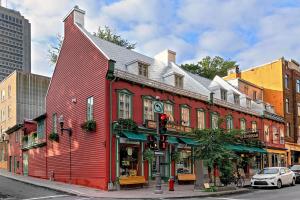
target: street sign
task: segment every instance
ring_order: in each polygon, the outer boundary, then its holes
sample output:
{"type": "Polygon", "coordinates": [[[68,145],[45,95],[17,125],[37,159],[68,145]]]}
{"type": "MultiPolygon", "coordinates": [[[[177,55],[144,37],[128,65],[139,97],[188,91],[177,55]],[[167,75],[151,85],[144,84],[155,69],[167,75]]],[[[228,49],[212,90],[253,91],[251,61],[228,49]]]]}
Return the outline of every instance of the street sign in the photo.
{"type": "Polygon", "coordinates": [[[161,151],[154,151],[154,154],[158,156],[163,156],[165,154],[161,151]]]}
{"type": "Polygon", "coordinates": [[[155,113],[163,113],[164,111],[164,109],[163,102],[158,101],[154,101],[153,105],[153,109],[155,113]]]}

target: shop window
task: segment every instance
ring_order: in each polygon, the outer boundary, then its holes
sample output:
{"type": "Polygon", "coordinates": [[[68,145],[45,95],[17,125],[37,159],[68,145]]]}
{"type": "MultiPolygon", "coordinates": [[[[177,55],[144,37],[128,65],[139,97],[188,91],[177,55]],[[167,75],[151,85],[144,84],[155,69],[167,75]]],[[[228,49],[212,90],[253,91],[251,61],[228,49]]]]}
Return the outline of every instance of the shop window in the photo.
{"type": "Polygon", "coordinates": [[[118,118],[125,119],[131,119],[132,117],[132,93],[127,90],[122,90],[118,91],[118,118]]]}
{"type": "Polygon", "coordinates": [[[264,125],[264,132],[265,142],[269,143],[267,142],[269,142],[269,126],[268,125],[264,125]]]}
{"type": "Polygon", "coordinates": [[[218,129],[219,117],[217,113],[211,113],[211,128],[214,129],[218,129]]]}
{"type": "Polygon", "coordinates": [[[138,63],[138,65],[139,75],[147,78],[148,76],[148,65],[146,65],[142,63],[138,63]]]}
{"type": "Polygon", "coordinates": [[[188,106],[184,105],[182,105],[181,108],[181,125],[186,126],[190,126],[190,108],[188,106]]]}
{"type": "Polygon", "coordinates": [[[232,130],[233,128],[233,120],[232,116],[228,116],[226,119],[226,126],[227,130],[232,130]]]}
{"type": "Polygon", "coordinates": [[[153,109],[153,98],[151,97],[144,97],[143,100],[143,107],[144,121],[149,120],[150,120],[154,121],[155,119],[155,117],[153,109]]]}
{"type": "Polygon", "coordinates": [[[87,100],[87,120],[93,120],[93,108],[94,102],[93,97],[89,97],[87,100]]]}
{"type": "Polygon", "coordinates": [[[57,133],[57,115],[55,112],[52,116],[52,131],[55,133],[57,133]]]}
{"type": "Polygon", "coordinates": [[[176,173],[179,174],[189,174],[193,173],[192,170],[192,153],[191,149],[179,149],[176,151],[178,151],[180,155],[180,159],[179,160],[176,164],[176,173]]]}
{"type": "Polygon", "coordinates": [[[227,91],[223,89],[220,90],[221,98],[222,100],[227,101],[227,91]]]}
{"type": "Polygon", "coordinates": [[[200,129],[205,129],[205,111],[201,109],[200,109],[198,110],[197,111],[197,128],[200,129]]]}
{"type": "Polygon", "coordinates": [[[164,113],[167,114],[168,118],[168,121],[173,122],[174,120],[174,116],[173,112],[174,114],[173,108],[173,104],[171,103],[165,103],[164,106],[164,113]]]}
{"type": "Polygon", "coordinates": [[[252,122],[252,126],[251,129],[252,127],[252,132],[256,132],[257,130],[257,123],[256,122],[252,122]]]}
{"type": "Polygon", "coordinates": [[[240,122],[240,130],[243,132],[247,131],[246,130],[246,123],[245,119],[241,119],[240,122]]]}
{"type": "Polygon", "coordinates": [[[140,150],[140,145],[122,144],[120,144],[120,175],[123,176],[136,176],[140,175],[139,164],[141,163],[139,156],[138,157],[140,150]]]}

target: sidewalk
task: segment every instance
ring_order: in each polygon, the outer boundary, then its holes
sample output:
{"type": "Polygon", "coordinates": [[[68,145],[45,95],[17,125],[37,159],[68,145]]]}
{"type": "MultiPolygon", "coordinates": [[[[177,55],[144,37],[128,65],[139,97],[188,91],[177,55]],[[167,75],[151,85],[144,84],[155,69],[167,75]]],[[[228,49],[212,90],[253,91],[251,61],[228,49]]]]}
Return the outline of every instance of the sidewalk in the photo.
{"type": "Polygon", "coordinates": [[[175,191],[173,192],[168,191],[167,184],[165,184],[162,186],[164,193],[158,195],[153,193],[154,189],[153,187],[148,187],[141,189],[133,189],[129,190],[113,191],[109,192],[87,187],[75,185],[68,184],[52,181],[25,176],[19,175],[15,175],[4,170],[0,170],[0,176],[2,176],[19,181],[30,184],[62,192],[74,195],[86,197],[102,198],[121,199],[173,199],[177,198],[179,199],[193,197],[204,197],[219,196],[228,194],[241,193],[245,193],[250,191],[249,189],[243,188],[231,191],[213,192],[193,191],[193,185],[175,185],[175,191]]]}

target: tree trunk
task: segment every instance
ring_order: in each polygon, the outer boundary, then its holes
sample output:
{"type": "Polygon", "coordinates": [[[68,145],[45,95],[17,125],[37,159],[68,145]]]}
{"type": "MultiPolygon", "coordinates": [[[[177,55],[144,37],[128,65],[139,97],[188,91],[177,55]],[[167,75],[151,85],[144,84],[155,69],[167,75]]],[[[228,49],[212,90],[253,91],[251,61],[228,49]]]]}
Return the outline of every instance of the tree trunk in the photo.
{"type": "Polygon", "coordinates": [[[204,188],[204,173],[203,160],[197,160],[199,159],[195,160],[195,171],[196,179],[194,187],[195,190],[200,190],[204,188]]]}

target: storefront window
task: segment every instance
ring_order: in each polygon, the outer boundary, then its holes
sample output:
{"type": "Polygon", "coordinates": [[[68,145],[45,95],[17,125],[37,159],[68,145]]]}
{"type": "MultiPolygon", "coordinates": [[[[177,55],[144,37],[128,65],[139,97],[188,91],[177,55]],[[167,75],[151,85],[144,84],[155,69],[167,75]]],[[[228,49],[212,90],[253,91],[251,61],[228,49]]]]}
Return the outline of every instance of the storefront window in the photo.
{"type": "Polygon", "coordinates": [[[280,144],[284,144],[284,132],[282,128],[280,128],[280,144]]]}
{"type": "Polygon", "coordinates": [[[219,118],[217,114],[216,113],[212,113],[211,116],[211,128],[213,129],[217,129],[218,127],[218,120],[219,118]]]}
{"type": "Polygon", "coordinates": [[[186,126],[190,126],[190,109],[186,106],[182,106],[181,109],[181,125],[186,126]]]}
{"type": "Polygon", "coordinates": [[[120,175],[123,176],[134,176],[141,175],[138,169],[139,169],[139,152],[140,150],[139,145],[129,144],[120,144],[120,175]]]}
{"type": "Polygon", "coordinates": [[[204,129],[205,127],[205,112],[202,110],[197,110],[197,128],[200,129],[204,129]]]}
{"type": "Polygon", "coordinates": [[[152,99],[148,98],[144,98],[143,100],[144,114],[144,121],[147,120],[153,120],[154,122],[155,117],[154,119],[153,103],[152,99]]]}
{"type": "Polygon", "coordinates": [[[228,116],[226,119],[226,124],[227,130],[232,130],[233,128],[233,120],[232,116],[228,116]]]}
{"type": "Polygon", "coordinates": [[[279,135],[278,131],[276,127],[274,127],[272,128],[273,138],[273,143],[278,143],[279,141],[279,135]]]}
{"type": "Polygon", "coordinates": [[[191,149],[178,149],[178,151],[180,154],[180,159],[176,164],[176,170],[177,174],[188,174],[192,173],[192,154],[191,149]]]}
{"type": "Polygon", "coordinates": [[[169,103],[165,103],[164,106],[164,113],[167,114],[168,118],[169,121],[172,122],[174,121],[173,110],[173,104],[169,103]]]}
{"type": "Polygon", "coordinates": [[[257,123],[256,122],[252,122],[252,132],[256,132],[257,130],[257,123]]]}
{"type": "Polygon", "coordinates": [[[122,119],[131,119],[132,117],[132,93],[126,90],[121,90],[123,91],[119,91],[118,98],[119,96],[119,102],[118,106],[119,110],[118,115],[119,113],[118,117],[122,119]]]}

